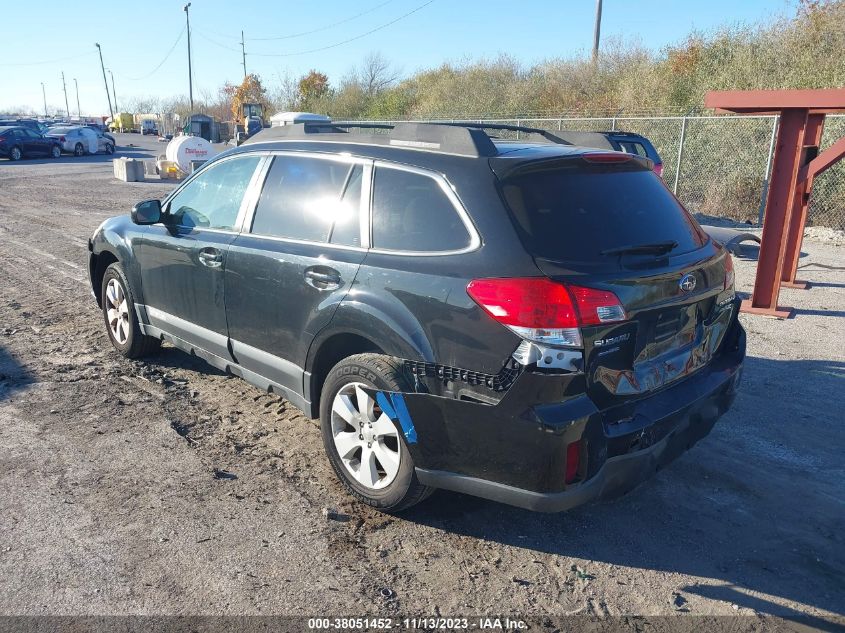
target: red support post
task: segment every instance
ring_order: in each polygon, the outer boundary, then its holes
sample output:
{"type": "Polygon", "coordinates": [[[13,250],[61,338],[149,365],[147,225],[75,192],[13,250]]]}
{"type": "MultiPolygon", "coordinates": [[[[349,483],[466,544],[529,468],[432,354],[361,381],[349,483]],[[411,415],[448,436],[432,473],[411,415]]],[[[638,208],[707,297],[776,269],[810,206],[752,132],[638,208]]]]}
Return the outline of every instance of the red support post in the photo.
{"type": "MultiPolygon", "coordinates": [[[[810,175],[802,181],[799,175],[792,208],[790,213],[789,226],[785,248],[781,282],[782,287],[802,289],[809,287],[809,282],[796,280],[796,277],[812,188],[814,178],[810,175]]],[[[813,157],[807,153],[819,149],[824,128],[825,114],[810,114],[807,119],[801,156],[801,166],[806,165],[813,157]]]]}
{"type": "Polygon", "coordinates": [[[753,294],[751,299],[742,302],[741,311],[749,313],[785,318],[791,315],[792,309],[778,306],[779,287],[807,288],[806,282],[797,282],[795,278],[807,217],[808,204],[814,178],[845,156],[845,138],[841,138],[828,149],[814,157],[818,150],[826,114],[845,111],[845,87],[836,89],[708,92],[705,97],[705,106],[728,112],[743,114],[780,114],[781,118],[764,216],[763,232],[753,294]]]}
{"type": "Polygon", "coordinates": [[[778,306],[778,302],[786,238],[789,227],[789,217],[795,195],[797,175],[800,167],[804,132],[809,112],[805,109],[790,109],[784,111],[780,120],[772,168],[771,183],[768,193],[757,271],[752,299],[743,301],[740,309],[744,312],[784,318],[791,316],[792,309],[778,306]]]}

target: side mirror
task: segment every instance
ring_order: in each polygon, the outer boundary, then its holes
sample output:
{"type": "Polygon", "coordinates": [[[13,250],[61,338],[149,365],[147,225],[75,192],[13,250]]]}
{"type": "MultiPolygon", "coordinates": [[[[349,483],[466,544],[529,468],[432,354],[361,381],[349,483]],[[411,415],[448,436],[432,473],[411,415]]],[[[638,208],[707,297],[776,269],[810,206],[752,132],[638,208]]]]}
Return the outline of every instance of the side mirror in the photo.
{"type": "Polygon", "coordinates": [[[132,209],[131,214],[131,218],[134,223],[140,225],[149,225],[157,223],[161,221],[162,213],[162,209],[160,201],[156,199],[152,199],[138,203],[132,209]]]}

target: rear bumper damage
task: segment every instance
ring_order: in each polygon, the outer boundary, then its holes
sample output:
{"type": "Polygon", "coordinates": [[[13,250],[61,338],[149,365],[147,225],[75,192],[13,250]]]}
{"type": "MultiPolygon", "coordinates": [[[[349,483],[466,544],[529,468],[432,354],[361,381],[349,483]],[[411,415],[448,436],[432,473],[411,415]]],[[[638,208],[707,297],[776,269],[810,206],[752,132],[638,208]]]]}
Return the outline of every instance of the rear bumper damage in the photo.
{"type": "Polygon", "coordinates": [[[607,498],[626,493],[709,434],[716,420],[729,409],[737,393],[745,352],[745,332],[736,320],[720,351],[708,364],[692,375],[648,396],[600,411],[586,394],[584,374],[577,373],[552,375],[526,371],[521,374],[496,406],[421,393],[378,393],[384,409],[402,430],[423,484],[470,494],[532,510],[552,512],[565,510],[599,498],[607,498]],[[578,441],[580,458],[575,480],[566,484],[567,447],[578,441]]]}

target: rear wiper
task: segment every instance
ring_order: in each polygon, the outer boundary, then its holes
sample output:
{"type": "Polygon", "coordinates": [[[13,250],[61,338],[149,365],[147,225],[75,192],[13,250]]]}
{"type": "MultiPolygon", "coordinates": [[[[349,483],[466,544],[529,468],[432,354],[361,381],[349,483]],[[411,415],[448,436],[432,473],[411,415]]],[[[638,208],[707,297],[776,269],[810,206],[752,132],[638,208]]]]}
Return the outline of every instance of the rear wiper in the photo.
{"type": "Polygon", "coordinates": [[[678,242],[673,241],[660,242],[636,245],[628,245],[601,251],[601,255],[614,255],[644,253],[652,253],[663,254],[669,252],[678,246],[678,242]]]}

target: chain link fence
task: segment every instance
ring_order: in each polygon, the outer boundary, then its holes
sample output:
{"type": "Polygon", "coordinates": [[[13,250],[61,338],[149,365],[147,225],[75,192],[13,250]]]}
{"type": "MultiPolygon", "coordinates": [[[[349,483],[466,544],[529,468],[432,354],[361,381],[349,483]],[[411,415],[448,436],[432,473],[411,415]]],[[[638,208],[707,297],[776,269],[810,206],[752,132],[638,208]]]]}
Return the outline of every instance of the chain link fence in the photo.
{"type": "MultiPolygon", "coordinates": [[[[624,131],[638,133],[650,139],[663,160],[665,181],[690,211],[755,224],[761,223],[777,126],[777,116],[725,116],[601,117],[519,118],[505,119],[439,119],[450,122],[499,123],[532,127],[549,130],[594,131],[624,131]]],[[[815,180],[808,213],[808,224],[845,230],[845,160],[830,169],[815,180]]],[[[821,149],[825,149],[845,134],[845,115],[828,115],[826,120],[821,149]]],[[[367,121],[371,123],[392,123],[392,121],[367,121]]]]}

